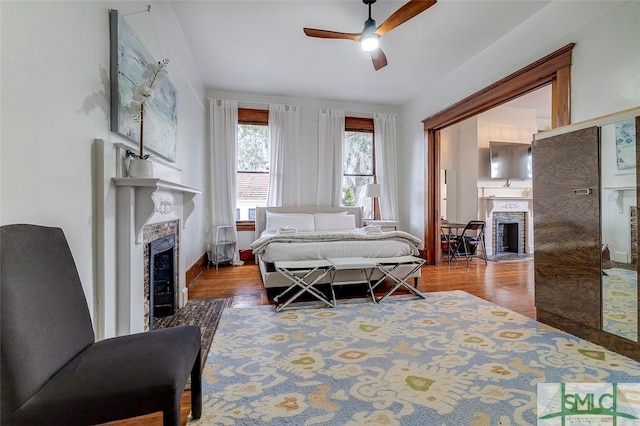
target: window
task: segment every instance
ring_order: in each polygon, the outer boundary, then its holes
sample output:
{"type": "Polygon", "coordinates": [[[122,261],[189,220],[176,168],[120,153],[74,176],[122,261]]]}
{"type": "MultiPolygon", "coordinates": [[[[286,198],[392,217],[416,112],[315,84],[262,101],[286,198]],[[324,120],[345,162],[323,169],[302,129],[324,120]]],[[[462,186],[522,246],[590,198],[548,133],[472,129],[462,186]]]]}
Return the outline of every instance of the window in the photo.
{"type": "Polygon", "coordinates": [[[269,148],[268,125],[268,111],[238,108],[238,115],[237,177],[236,188],[236,208],[238,213],[235,218],[239,221],[255,221],[255,206],[266,206],[269,180],[269,148]]]}
{"type": "MultiPolygon", "coordinates": [[[[236,218],[238,222],[255,221],[255,206],[266,206],[269,181],[269,157],[268,110],[238,108],[237,180],[236,187],[236,218]]],[[[375,200],[364,196],[365,184],[376,182],[375,171],[375,159],[373,135],[373,119],[345,117],[345,143],[343,171],[342,206],[363,206],[364,217],[374,217],[375,200]]]]}
{"type": "Polygon", "coordinates": [[[345,144],[343,154],[343,173],[342,206],[363,206],[363,217],[368,218],[374,217],[374,200],[364,196],[365,184],[376,183],[373,129],[373,119],[345,117],[345,144]]]}

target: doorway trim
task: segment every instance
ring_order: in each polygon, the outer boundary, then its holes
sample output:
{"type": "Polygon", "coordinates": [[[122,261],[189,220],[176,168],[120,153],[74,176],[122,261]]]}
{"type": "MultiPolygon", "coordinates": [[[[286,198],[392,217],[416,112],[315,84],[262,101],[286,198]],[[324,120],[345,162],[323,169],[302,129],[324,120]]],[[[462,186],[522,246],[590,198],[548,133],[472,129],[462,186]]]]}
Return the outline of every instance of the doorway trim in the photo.
{"type": "Polygon", "coordinates": [[[426,142],[426,156],[425,221],[425,258],[429,264],[441,263],[442,259],[440,244],[440,174],[441,130],[519,97],[549,84],[552,88],[551,113],[551,127],[555,128],[571,123],[570,103],[571,99],[571,54],[575,43],[571,43],[460,101],[445,109],[423,120],[426,142]]]}

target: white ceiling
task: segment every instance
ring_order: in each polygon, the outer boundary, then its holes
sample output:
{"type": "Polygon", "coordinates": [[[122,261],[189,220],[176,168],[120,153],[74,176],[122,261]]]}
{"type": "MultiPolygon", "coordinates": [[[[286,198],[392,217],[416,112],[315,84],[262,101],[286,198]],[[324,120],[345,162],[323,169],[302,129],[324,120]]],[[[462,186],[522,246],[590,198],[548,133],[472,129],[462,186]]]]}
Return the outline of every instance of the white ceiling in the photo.
{"type": "MultiPolygon", "coordinates": [[[[551,117],[551,86],[549,85],[543,87],[504,104],[504,106],[519,108],[536,109],[536,115],[538,119],[543,121],[548,120],[550,125],[551,117]]],[[[538,129],[543,130],[543,126],[538,129]]]]}
{"type": "MultiPolygon", "coordinates": [[[[368,53],[362,51],[357,43],[349,40],[333,40],[310,38],[303,33],[303,27],[308,27],[347,32],[360,32],[367,17],[367,7],[359,0],[289,0],[231,1],[209,0],[202,1],[175,0],[171,3],[207,88],[216,90],[269,95],[293,96],[394,105],[403,105],[429,86],[493,43],[550,2],[545,0],[500,0],[440,0],[432,7],[383,36],[380,44],[390,64],[375,72],[368,53]]],[[[373,5],[372,14],[378,25],[407,1],[379,0],[373,5]]]]}

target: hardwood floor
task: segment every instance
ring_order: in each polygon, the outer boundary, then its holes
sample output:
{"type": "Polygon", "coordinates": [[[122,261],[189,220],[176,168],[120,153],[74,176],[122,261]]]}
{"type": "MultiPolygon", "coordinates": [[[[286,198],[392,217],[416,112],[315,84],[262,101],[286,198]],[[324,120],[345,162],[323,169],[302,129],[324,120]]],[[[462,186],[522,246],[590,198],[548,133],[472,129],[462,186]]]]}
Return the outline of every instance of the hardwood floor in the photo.
{"type": "MultiPolygon", "coordinates": [[[[485,266],[482,261],[475,259],[468,268],[463,260],[457,263],[423,266],[417,287],[422,292],[462,290],[535,319],[535,311],[533,299],[533,260],[513,262],[490,262],[485,266]]],[[[247,264],[242,266],[222,266],[205,270],[194,282],[189,289],[189,298],[200,299],[223,297],[232,297],[232,307],[241,307],[271,304],[277,292],[267,291],[263,288],[258,266],[253,264],[247,264]]]]}
{"type": "MultiPolygon", "coordinates": [[[[534,275],[533,260],[513,262],[490,262],[486,265],[476,258],[468,268],[464,260],[436,266],[423,265],[417,288],[423,292],[462,290],[479,297],[535,319],[535,310],[533,296],[534,275]]],[[[266,291],[262,284],[258,266],[254,264],[246,264],[242,266],[224,266],[208,268],[193,282],[189,289],[189,299],[203,299],[228,297],[232,298],[230,307],[244,307],[273,304],[273,298],[278,292],[266,291]]],[[[162,425],[162,416],[158,413],[124,421],[108,423],[110,425],[162,425]]],[[[182,425],[186,424],[187,416],[190,410],[190,394],[187,390],[182,397],[182,425]]],[[[362,297],[362,293],[348,293],[345,289],[341,295],[348,297],[362,297]]],[[[406,292],[400,291],[393,294],[402,294],[406,292]]]]}

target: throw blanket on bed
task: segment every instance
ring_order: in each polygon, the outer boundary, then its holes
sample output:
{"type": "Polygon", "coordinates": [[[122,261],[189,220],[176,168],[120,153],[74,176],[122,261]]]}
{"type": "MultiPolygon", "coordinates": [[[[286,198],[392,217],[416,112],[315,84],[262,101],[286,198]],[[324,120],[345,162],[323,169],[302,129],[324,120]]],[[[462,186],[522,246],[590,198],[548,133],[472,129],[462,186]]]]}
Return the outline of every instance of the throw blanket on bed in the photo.
{"type": "Polygon", "coordinates": [[[267,247],[270,243],[288,243],[346,241],[353,240],[359,241],[374,240],[394,240],[406,242],[413,247],[414,254],[418,254],[420,249],[424,248],[422,241],[414,236],[403,231],[392,231],[388,232],[382,232],[378,234],[366,233],[315,233],[287,235],[281,234],[268,236],[260,238],[252,243],[250,247],[256,255],[264,252],[267,247]]]}

